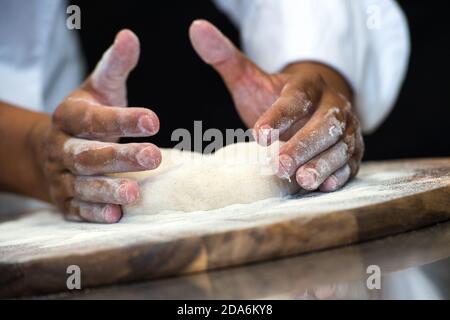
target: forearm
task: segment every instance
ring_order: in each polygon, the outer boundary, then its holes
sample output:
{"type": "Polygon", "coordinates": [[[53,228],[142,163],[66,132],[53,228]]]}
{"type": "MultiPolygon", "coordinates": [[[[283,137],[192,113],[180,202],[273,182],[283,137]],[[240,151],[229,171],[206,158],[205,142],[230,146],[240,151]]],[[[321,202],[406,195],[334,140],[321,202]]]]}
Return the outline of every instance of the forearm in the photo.
{"type": "Polygon", "coordinates": [[[42,136],[47,128],[50,126],[51,119],[49,115],[42,113],[32,112],[0,101],[0,191],[12,192],[46,201],[50,200],[48,193],[48,189],[37,156],[37,150],[42,147],[42,136]]]}

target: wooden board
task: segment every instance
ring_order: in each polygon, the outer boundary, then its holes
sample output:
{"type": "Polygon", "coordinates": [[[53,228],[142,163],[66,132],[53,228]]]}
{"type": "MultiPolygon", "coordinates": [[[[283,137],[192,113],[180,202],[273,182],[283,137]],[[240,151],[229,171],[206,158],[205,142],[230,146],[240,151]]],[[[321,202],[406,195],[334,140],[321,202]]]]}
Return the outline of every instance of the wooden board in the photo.
{"type": "MultiPolygon", "coordinates": [[[[409,289],[405,288],[399,291],[401,281],[412,281],[404,285],[410,288],[423,284],[423,277],[434,283],[440,279],[439,288],[450,284],[450,279],[446,280],[444,272],[441,277],[426,270],[431,267],[437,274],[440,265],[443,271],[447,269],[450,255],[450,220],[429,227],[371,241],[302,255],[232,268],[223,269],[212,272],[204,272],[176,277],[172,277],[136,283],[115,285],[88,290],[47,295],[38,299],[124,299],[185,299],[189,300],[204,299],[315,299],[315,293],[321,289],[332,289],[333,295],[329,298],[338,299],[375,299],[412,297],[409,289]],[[372,265],[380,266],[382,282],[382,290],[369,290],[365,286],[368,277],[367,268],[372,265]],[[411,272],[415,272],[418,277],[410,277],[411,272]],[[404,273],[409,275],[405,280],[404,273]]],[[[424,289],[418,297],[416,290],[414,297],[425,299],[436,296],[436,291],[424,289]]],[[[449,296],[444,294],[442,298],[449,296]]]]}
{"type": "Polygon", "coordinates": [[[109,284],[141,280],[232,266],[271,259],[363,241],[413,229],[450,219],[450,159],[396,161],[364,164],[357,178],[340,191],[328,194],[315,193],[282,200],[267,200],[247,205],[237,205],[214,211],[187,213],[172,212],[153,216],[127,216],[117,225],[101,225],[65,222],[57,212],[50,209],[37,211],[0,224],[0,296],[6,297],[66,291],[67,270],[68,265],[77,265],[81,268],[83,288],[109,284]]]}

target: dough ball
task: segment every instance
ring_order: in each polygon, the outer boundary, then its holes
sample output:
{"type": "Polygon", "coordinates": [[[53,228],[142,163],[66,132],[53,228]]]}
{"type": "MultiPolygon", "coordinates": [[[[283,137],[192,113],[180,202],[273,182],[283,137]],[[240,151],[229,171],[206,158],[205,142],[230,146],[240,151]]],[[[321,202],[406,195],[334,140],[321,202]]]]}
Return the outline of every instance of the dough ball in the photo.
{"type": "Polygon", "coordinates": [[[139,183],[141,188],[141,196],[139,201],[133,205],[123,207],[126,214],[156,214],[166,210],[187,212],[208,210],[220,208],[235,204],[245,204],[269,198],[280,197],[296,193],[299,188],[294,179],[290,181],[279,178],[273,174],[269,161],[278,150],[279,145],[275,144],[268,148],[261,147],[255,142],[239,143],[227,146],[210,155],[181,151],[173,149],[162,149],[162,165],[155,170],[133,173],[122,174],[119,176],[136,179],[139,183]]]}

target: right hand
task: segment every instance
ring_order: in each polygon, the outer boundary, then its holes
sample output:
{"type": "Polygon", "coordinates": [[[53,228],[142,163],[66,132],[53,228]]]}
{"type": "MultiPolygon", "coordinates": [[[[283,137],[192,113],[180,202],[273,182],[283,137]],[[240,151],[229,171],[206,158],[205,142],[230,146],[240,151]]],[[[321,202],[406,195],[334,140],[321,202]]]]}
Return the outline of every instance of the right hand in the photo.
{"type": "Polygon", "coordinates": [[[45,177],[49,197],[63,212],[69,220],[105,223],[114,223],[119,221],[122,215],[121,205],[134,203],[139,198],[139,186],[135,180],[109,177],[105,174],[156,169],[161,161],[161,152],[155,145],[148,143],[140,143],[120,144],[116,143],[120,137],[142,137],[154,135],[159,131],[159,120],[154,112],[143,108],[127,108],[126,80],[130,72],[137,65],[140,50],[138,37],[130,31],[124,30],[117,35],[114,43],[104,55],[95,70],[87,80],[58,106],[51,119],[36,126],[34,134],[39,142],[35,147],[40,167],[45,177]]]}

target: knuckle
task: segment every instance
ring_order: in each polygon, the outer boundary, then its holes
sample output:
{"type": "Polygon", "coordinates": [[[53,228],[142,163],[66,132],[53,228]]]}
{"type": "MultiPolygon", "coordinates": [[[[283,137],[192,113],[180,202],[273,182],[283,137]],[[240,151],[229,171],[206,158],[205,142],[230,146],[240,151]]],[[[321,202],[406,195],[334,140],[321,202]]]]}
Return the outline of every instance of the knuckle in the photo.
{"type": "Polygon", "coordinates": [[[65,97],[55,110],[52,115],[52,118],[53,122],[59,126],[63,126],[66,122],[66,120],[73,120],[71,119],[66,119],[69,118],[68,113],[74,109],[75,100],[73,96],[75,94],[71,94],[71,95],[65,97]]]}
{"type": "Polygon", "coordinates": [[[80,137],[84,137],[93,135],[94,133],[94,112],[89,108],[84,113],[80,121],[81,128],[81,132],[79,134],[80,137]]]}
{"type": "Polygon", "coordinates": [[[49,142],[49,146],[45,149],[45,160],[49,162],[58,162],[60,161],[62,157],[62,153],[60,149],[56,146],[58,146],[57,141],[54,141],[52,138],[49,142]]]}
{"type": "Polygon", "coordinates": [[[346,147],[346,149],[347,153],[352,154],[355,152],[356,147],[355,136],[353,135],[347,135],[344,140],[343,143],[346,147]]]}
{"type": "Polygon", "coordinates": [[[54,166],[53,163],[49,162],[45,162],[43,165],[43,170],[45,174],[46,178],[47,177],[51,176],[54,170],[54,166]]]}
{"type": "Polygon", "coordinates": [[[58,163],[51,161],[46,161],[42,166],[44,175],[47,180],[47,181],[52,182],[58,176],[61,171],[61,167],[58,163]]]}
{"type": "Polygon", "coordinates": [[[75,179],[72,174],[71,174],[67,172],[61,175],[61,185],[62,189],[67,196],[73,196],[74,192],[74,181],[75,179]]]}
{"type": "Polygon", "coordinates": [[[70,195],[69,195],[65,192],[61,188],[58,184],[51,184],[49,188],[49,191],[50,197],[53,203],[59,208],[63,210],[64,208],[64,204],[69,198],[70,200],[70,195]]]}
{"type": "Polygon", "coordinates": [[[70,173],[66,172],[54,176],[49,179],[50,187],[51,191],[52,189],[55,196],[55,198],[62,199],[67,199],[72,197],[74,193],[73,184],[73,177],[70,173]]]}
{"type": "Polygon", "coordinates": [[[340,112],[335,108],[331,108],[327,113],[325,117],[325,121],[327,130],[329,135],[334,138],[338,138],[342,137],[346,129],[346,122],[344,121],[339,120],[336,115],[340,112]]]}
{"type": "Polygon", "coordinates": [[[300,88],[296,88],[293,93],[293,97],[295,100],[296,105],[301,109],[304,114],[308,113],[310,111],[314,104],[313,102],[312,95],[308,90],[301,90],[300,88]]]}
{"type": "Polygon", "coordinates": [[[52,115],[52,122],[58,126],[62,125],[64,113],[65,108],[66,100],[65,98],[62,103],[56,108],[52,115]]]}

